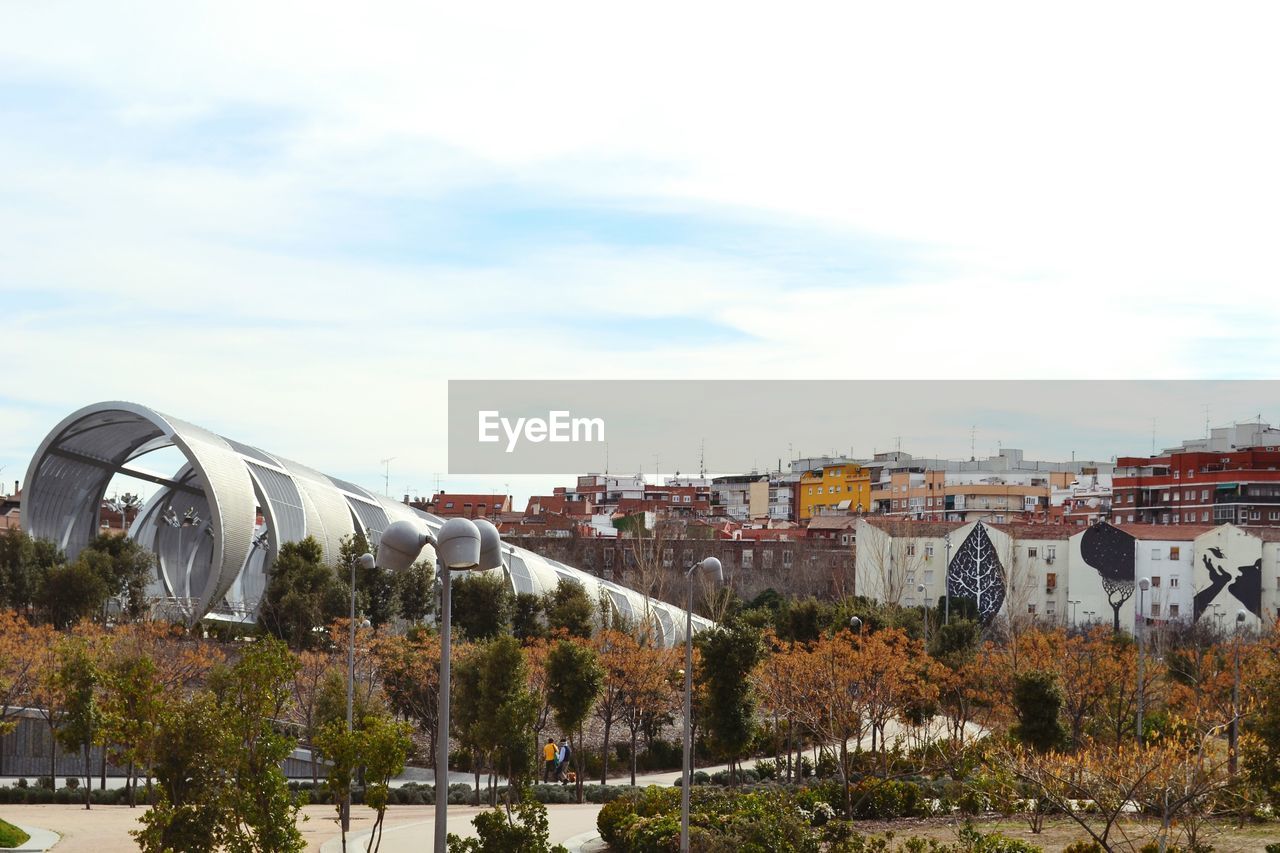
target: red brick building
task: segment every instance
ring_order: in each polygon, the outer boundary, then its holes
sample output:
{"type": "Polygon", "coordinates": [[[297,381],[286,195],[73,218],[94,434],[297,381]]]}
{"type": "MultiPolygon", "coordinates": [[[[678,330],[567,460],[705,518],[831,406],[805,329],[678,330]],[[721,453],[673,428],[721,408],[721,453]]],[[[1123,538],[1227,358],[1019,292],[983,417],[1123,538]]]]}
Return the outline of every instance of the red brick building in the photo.
{"type": "Polygon", "coordinates": [[[1113,479],[1112,520],[1118,524],[1222,524],[1280,526],[1280,447],[1272,446],[1222,451],[1184,451],[1149,457],[1120,457],[1117,461],[1113,479]]]}

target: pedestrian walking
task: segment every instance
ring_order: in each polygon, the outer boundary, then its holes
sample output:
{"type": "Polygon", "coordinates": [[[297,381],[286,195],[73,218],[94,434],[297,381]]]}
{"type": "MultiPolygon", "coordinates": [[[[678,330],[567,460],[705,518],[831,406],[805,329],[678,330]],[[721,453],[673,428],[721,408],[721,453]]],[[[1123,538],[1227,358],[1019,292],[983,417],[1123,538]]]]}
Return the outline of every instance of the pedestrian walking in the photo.
{"type": "Polygon", "coordinates": [[[548,738],[543,750],[544,760],[544,783],[548,783],[556,780],[557,776],[559,751],[554,738],[548,738]]]}
{"type": "Polygon", "coordinates": [[[557,757],[557,780],[567,785],[569,781],[569,763],[571,756],[571,750],[568,739],[562,737],[557,757]]]}

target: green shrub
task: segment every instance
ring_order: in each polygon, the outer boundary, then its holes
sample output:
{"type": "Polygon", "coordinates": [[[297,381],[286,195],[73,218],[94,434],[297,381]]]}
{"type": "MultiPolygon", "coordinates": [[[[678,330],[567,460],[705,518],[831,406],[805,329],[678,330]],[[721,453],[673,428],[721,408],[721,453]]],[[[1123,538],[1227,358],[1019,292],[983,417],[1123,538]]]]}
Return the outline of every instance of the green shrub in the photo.
{"type": "Polygon", "coordinates": [[[473,839],[461,839],[453,835],[448,837],[448,848],[463,853],[560,853],[569,853],[563,845],[550,846],[546,807],[535,800],[530,792],[526,791],[524,797],[515,809],[514,819],[509,819],[505,808],[495,808],[476,815],[472,822],[476,829],[478,837],[473,839]]]}

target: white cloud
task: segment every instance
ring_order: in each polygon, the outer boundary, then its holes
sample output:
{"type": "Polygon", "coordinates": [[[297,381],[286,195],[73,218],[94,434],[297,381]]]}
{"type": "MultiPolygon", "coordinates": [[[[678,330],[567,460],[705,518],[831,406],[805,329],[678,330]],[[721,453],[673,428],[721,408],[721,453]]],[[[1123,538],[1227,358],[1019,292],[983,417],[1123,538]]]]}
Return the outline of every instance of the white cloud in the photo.
{"type": "Polygon", "coordinates": [[[908,4],[650,4],[634,11],[604,4],[32,3],[8,9],[0,63],[12,83],[84,93],[90,115],[61,111],[65,146],[9,132],[0,141],[7,200],[0,208],[0,291],[49,295],[11,320],[5,337],[30,367],[7,375],[4,396],[58,405],[126,395],[231,433],[289,434],[263,444],[337,473],[359,466],[357,454],[412,458],[424,489],[444,450],[435,406],[448,376],[1151,377],[1262,370],[1280,360],[1280,346],[1258,342],[1245,363],[1228,355],[1238,337],[1267,338],[1280,314],[1275,298],[1279,120],[1269,106],[1280,62],[1270,43],[1277,14],[1269,4],[1242,4],[1217,14],[1160,4],[908,4]],[[483,264],[315,252],[339,228],[376,236],[379,220],[331,216],[334,194],[413,201],[425,210],[450,194],[505,185],[601,205],[824,234],[818,255],[770,254],[759,246],[626,246],[588,239],[520,248],[483,264]],[[596,316],[615,329],[629,318],[703,318],[746,334],[738,341],[662,340],[643,355],[576,332],[596,316]],[[239,109],[271,124],[261,161],[203,156],[191,128],[239,109]],[[83,138],[106,126],[136,141],[169,137],[194,146],[185,159],[83,138]],[[882,240],[908,272],[841,273],[867,239],[882,240]],[[361,421],[358,448],[348,418],[408,378],[423,392],[361,421]],[[1206,339],[1228,354],[1206,362],[1206,339]]]}

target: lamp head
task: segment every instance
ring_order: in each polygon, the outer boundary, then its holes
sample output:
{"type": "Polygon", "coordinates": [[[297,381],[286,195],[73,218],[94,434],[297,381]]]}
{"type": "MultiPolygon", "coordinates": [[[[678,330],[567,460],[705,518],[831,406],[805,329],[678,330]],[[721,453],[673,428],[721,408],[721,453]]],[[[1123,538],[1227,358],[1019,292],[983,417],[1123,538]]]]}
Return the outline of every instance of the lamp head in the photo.
{"type": "Polygon", "coordinates": [[[723,583],[724,578],[722,565],[720,559],[713,557],[706,557],[698,565],[698,569],[703,572],[713,575],[715,579],[718,583],[723,583]]]}
{"type": "Polygon", "coordinates": [[[1248,611],[1241,609],[1237,611],[1236,621],[1238,625],[1243,625],[1246,620],[1248,615],[1248,611]]]}
{"type": "Polygon", "coordinates": [[[419,524],[408,520],[398,520],[389,525],[383,532],[380,538],[376,561],[376,565],[391,572],[403,572],[417,560],[424,545],[432,539],[419,524]]]}
{"type": "Polygon", "coordinates": [[[376,565],[376,561],[372,554],[366,553],[357,558],[357,562],[360,568],[367,570],[373,569],[376,565]]]}
{"type": "Polygon", "coordinates": [[[479,567],[481,552],[481,534],[475,523],[466,518],[454,517],[445,522],[436,537],[436,552],[440,564],[447,569],[472,569],[479,567]]]}
{"type": "Polygon", "coordinates": [[[478,530],[480,537],[480,555],[477,569],[486,570],[503,567],[500,534],[496,526],[486,519],[481,518],[474,521],[474,525],[478,530]]]}
{"type": "Polygon", "coordinates": [[[861,619],[856,616],[850,617],[849,623],[850,627],[855,631],[860,631],[863,623],[861,619]]]}
{"type": "Polygon", "coordinates": [[[1141,590],[1146,591],[1150,588],[1151,583],[1149,578],[1144,577],[1139,580],[1139,586],[1141,590]]]}

